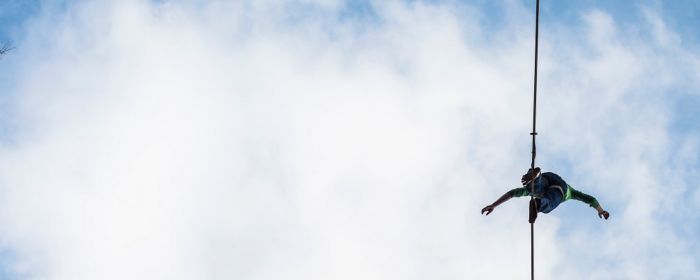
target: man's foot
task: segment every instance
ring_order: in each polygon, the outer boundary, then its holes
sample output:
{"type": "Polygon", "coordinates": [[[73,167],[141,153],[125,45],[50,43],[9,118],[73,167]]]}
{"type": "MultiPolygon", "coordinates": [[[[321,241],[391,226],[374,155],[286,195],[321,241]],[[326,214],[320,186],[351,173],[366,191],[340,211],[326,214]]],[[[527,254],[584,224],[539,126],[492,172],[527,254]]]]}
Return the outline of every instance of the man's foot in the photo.
{"type": "Polygon", "coordinates": [[[540,175],[541,169],[538,167],[537,167],[533,169],[529,169],[528,172],[521,177],[521,183],[524,185],[528,185],[529,183],[540,175]]]}
{"type": "Polygon", "coordinates": [[[529,208],[529,223],[534,223],[537,217],[537,203],[535,199],[531,199],[530,201],[529,208]]]}

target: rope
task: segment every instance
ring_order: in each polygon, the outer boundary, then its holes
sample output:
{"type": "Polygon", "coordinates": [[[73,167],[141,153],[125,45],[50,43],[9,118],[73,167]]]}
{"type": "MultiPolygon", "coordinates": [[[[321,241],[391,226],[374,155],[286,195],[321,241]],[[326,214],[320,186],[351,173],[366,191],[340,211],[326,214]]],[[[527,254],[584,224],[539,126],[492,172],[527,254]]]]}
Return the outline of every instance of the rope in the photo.
{"type": "MultiPolygon", "coordinates": [[[[531,168],[534,172],[535,165],[536,151],[536,145],[535,141],[537,133],[536,130],[536,118],[537,96],[538,51],[539,18],[539,5],[540,1],[536,0],[536,19],[535,42],[534,69],[534,83],[533,106],[533,125],[531,134],[532,138],[532,153],[531,168]]],[[[534,220],[530,223],[531,227],[531,279],[534,280],[534,220]]],[[[534,199],[534,177],[530,184],[531,188],[531,204],[534,199]]]]}

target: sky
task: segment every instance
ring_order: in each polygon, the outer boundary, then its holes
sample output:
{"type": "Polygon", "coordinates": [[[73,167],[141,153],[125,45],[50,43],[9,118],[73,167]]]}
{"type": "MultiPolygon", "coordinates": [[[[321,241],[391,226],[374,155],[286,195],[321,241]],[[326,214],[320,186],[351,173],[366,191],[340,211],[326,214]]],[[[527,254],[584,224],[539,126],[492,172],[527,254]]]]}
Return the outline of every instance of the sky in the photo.
{"type": "MultiPolygon", "coordinates": [[[[485,217],[479,211],[515,186],[530,163],[534,37],[534,0],[420,1],[262,0],[255,1],[135,0],[113,1],[3,1],[0,5],[0,42],[10,42],[15,48],[0,59],[0,201],[0,279],[521,279],[530,275],[530,238],[526,198],[512,199],[485,217]]],[[[612,216],[604,221],[587,205],[569,200],[550,214],[541,214],[535,226],[536,279],[696,279],[700,272],[699,108],[700,92],[700,4],[695,1],[542,1],[541,13],[538,108],[537,166],[557,173],[578,190],[595,196],[612,216]]]]}

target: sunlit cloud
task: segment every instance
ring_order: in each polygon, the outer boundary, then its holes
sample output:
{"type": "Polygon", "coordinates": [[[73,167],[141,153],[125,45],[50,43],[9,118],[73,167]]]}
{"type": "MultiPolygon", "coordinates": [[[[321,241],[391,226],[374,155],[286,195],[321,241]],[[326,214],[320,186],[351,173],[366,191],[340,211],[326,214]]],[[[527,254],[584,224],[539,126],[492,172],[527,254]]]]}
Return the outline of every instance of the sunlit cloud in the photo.
{"type": "MultiPolygon", "coordinates": [[[[58,7],[48,6],[25,24],[26,32],[9,62],[14,84],[5,98],[8,110],[1,125],[14,128],[3,135],[0,150],[0,234],[3,249],[13,255],[2,259],[4,268],[20,279],[514,279],[529,275],[529,230],[526,220],[526,199],[509,201],[486,218],[478,210],[518,184],[522,170],[528,166],[532,109],[532,12],[517,1],[504,1],[508,14],[496,31],[484,27],[482,7],[466,3],[401,2],[369,3],[363,12],[343,1],[259,1],[252,2],[122,1],[111,3],[86,1],[58,7]]],[[[539,279],[687,279],[698,275],[697,216],[700,193],[693,184],[698,165],[696,133],[671,133],[675,120],[694,117],[679,114],[672,99],[697,94],[700,69],[698,47],[685,45],[660,14],[640,7],[641,21],[635,30],[603,10],[583,10],[575,25],[553,22],[542,36],[538,163],[545,169],[561,173],[572,185],[595,196],[612,212],[612,220],[601,221],[587,205],[568,202],[536,223],[537,273],[539,279]]]]}

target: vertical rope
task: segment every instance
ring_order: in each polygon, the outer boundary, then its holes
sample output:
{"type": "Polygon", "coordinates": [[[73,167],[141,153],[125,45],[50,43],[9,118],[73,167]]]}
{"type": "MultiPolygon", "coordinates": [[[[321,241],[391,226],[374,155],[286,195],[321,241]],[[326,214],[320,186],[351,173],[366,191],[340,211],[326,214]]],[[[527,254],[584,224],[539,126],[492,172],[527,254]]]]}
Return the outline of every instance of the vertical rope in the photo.
{"type": "MultiPolygon", "coordinates": [[[[537,90],[538,58],[538,45],[539,23],[539,5],[540,1],[536,0],[536,14],[535,47],[534,70],[534,83],[533,106],[533,125],[531,134],[532,136],[532,155],[531,168],[534,172],[535,165],[536,151],[536,144],[535,142],[537,133],[536,130],[536,118],[537,96],[537,90]]],[[[534,280],[534,221],[532,221],[531,226],[531,279],[534,280]]],[[[530,184],[531,190],[531,201],[534,200],[534,190],[535,180],[533,179],[530,184]]]]}
{"type": "Polygon", "coordinates": [[[531,279],[534,280],[534,223],[535,222],[531,223],[531,279]]]}

